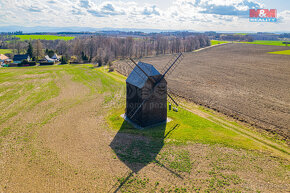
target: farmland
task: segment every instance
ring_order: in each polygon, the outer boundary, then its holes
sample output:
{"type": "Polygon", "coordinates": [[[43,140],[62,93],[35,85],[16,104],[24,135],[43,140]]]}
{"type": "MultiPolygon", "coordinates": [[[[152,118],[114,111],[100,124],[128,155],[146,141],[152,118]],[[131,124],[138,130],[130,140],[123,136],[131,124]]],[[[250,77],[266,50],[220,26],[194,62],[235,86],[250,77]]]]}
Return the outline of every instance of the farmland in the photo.
{"type": "MultiPolygon", "coordinates": [[[[168,79],[169,85],[174,92],[193,101],[198,104],[220,111],[230,116],[271,132],[275,135],[288,139],[289,135],[290,116],[289,111],[289,83],[290,81],[289,56],[285,55],[281,55],[267,54],[270,52],[288,50],[288,47],[283,47],[243,44],[227,44],[193,53],[186,53],[183,61],[180,66],[168,79]]],[[[154,64],[160,69],[168,62],[168,55],[166,56],[152,57],[146,58],[142,61],[154,64]]],[[[126,69],[121,68],[120,71],[126,74],[126,69]]],[[[121,62],[115,64],[124,67],[121,62]]]]}
{"type": "Polygon", "coordinates": [[[48,192],[52,191],[65,192],[112,192],[116,191],[125,192],[227,192],[261,192],[287,192],[290,188],[288,183],[289,163],[289,148],[282,142],[276,142],[269,138],[263,136],[224,116],[180,98],[181,106],[179,113],[170,111],[169,116],[173,121],[160,127],[142,131],[135,130],[119,116],[124,112],[125,92],[125,77],[117,73],[108,73],[105,68],[95,68],[91,65],[65,65],[61,66],[17,68],[0,68],[0,106],[2,110],[0,116],[0,138],[2,166],[0,170],[0,190],[6,192],[48,192]]]}
{"type": "Polygon", "coordinates": [[[15,36],[21,39],[19,40],[39,40],[37,39],[42,40],[64,40],[66,41],[74,39],[74,37],[64,36],[48,35],[17,35],[15,36]]]}

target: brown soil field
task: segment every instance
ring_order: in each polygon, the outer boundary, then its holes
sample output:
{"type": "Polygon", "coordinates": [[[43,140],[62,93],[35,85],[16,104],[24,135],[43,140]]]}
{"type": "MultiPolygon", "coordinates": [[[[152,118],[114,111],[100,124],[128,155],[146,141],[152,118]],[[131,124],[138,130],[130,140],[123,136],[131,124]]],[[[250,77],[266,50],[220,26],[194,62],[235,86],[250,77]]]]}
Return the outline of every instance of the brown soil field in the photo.
{"type": "MultiPolygon", "coordinates": [[[[269,54],[267,52],[290,49],[286,47],[261,45],[237,44],[227,44],[214,47],[196,52],[189,53],[185,53],[183,61],[167,78],[168,83],[173,93],[191,100],[196,103],[205,106],[252,125],[283,137],[288,140],[290,135],[289,131],[290,123],[290,56],[269,54]]],[[[157,69],[161,70],[172,57],[170,54],[161,56],[145,58],[141,61],[153,64],[157,69]]],[[[115,63],[119,72],[124,74],[128,74],[128,69],[123,61],[115,63]]]]}

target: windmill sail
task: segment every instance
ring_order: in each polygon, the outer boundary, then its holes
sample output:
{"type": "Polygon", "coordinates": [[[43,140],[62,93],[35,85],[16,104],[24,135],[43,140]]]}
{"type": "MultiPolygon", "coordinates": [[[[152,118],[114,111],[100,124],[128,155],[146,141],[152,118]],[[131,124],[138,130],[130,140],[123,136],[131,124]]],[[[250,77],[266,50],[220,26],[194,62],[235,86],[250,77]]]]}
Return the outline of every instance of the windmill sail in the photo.
{"type": "Polygon", "coordinates": [[[172,91],[171,92],[169,88],[167,88],[168,90],[167,95],[168,95],[170,100],[178,107],[179,105],[177,100],[175,96],[174,98],[174,95],[172,91]]]}
{"type": "Polygon", "coordinates": [[[181,62],[184,57],[184,56],[181,52],[175,59],[175,57],[171,59],[169,63],[166,63],[168,64],[164,66],[162,70],[163,74],[163,76],[164,78],[167,74],[167,76],[171,74],[181,62]]]}

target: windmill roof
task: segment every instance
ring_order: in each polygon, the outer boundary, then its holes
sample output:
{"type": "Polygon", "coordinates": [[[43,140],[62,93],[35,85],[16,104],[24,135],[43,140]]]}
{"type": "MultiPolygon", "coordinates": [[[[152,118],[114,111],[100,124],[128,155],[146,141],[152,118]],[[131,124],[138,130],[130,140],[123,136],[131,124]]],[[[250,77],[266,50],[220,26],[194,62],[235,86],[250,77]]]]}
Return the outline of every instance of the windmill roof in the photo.
{"type": "MultiPolygon", "coordinates": [[[[126,81],[126,82],[135,86],[139,88],[141,88],[144,86],[148,79],[148,77],[136,66],[132,72],[131,72],[126,81]]],[[[151,77],[153,76],[160,75],[160,74],[153,65],[141,62],[138,62],[138,66],[149,76],[151,77]]]]}

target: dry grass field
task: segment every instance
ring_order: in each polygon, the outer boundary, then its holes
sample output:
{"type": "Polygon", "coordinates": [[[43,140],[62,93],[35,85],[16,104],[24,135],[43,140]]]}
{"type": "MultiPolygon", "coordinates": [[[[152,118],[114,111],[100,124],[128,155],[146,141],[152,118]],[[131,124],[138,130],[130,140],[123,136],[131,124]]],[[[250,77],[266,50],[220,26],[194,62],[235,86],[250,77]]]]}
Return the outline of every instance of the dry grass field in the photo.
{"type": "Polygon", "coordinates": [[[158,192],[289,192],[289,148],[284,142],[276,142],[255,132],[212,111],[183,100],[181,105],[188,108],[180,108],[178,113],[170,111],[168,115],[173,121],[163,126],[143,131],[135,130],[119,116],[124,112],[125,92],[125,77],[114,72],[109,74],[105,68],[95,68],[91,65],[67,65],[58,66],[11,68],[0,68],[0,192],[158,192]]]}
{"type": "MultiPolygon", "coordinates": [[[[286,47],[262,45],[238,44],[227,44],[191,53],[185,53],[185,58],[179,67],[169,76],[168,80],[170,88],[176,93],[199,104],[221,112],[252,125],[263,129],[269,131],[275,135],[277,134],[288,140],[290,135],[289,131],[290,123],[290,56],[269,54],[268,52],[272,52],[286,50],[290,49],[286,47]]],[[[170,55],[161,56],[142,59],[142,61],[154,64],[159,70],[169,61],[170,55]]],[[[121,72],[126,74],[123,63],[121,62],[115,62],[121,72]]]]}

